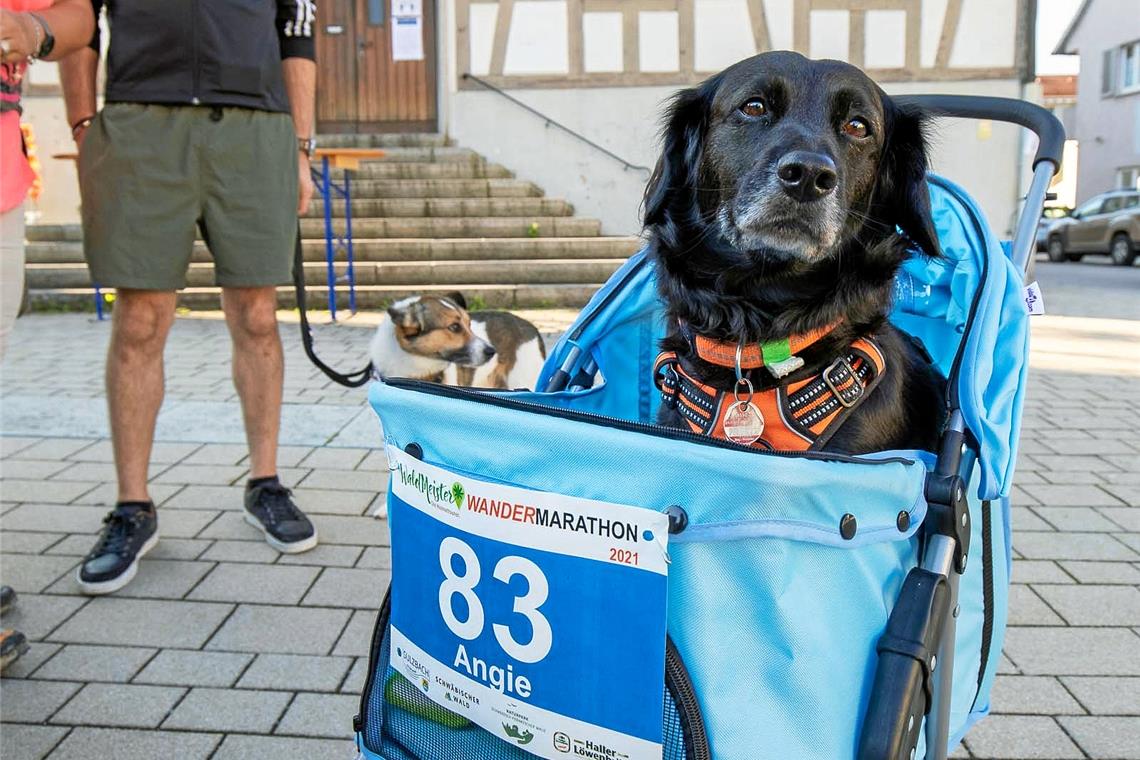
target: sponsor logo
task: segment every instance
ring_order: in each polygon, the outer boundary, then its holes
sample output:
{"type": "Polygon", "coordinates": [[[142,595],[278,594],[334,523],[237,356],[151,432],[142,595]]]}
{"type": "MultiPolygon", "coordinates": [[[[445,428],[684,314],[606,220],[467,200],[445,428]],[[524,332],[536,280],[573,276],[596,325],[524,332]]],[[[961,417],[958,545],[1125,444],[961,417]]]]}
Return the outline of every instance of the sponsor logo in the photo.
{"type": "MultiPolygon", "coordinates": [[[[418,677],[422,680],[429,675],[429,670],[427,666],[420,662],[409,652],[401,648],[397,647],[397,657],[409,668],[416,673],[418,677]]],[[[425,682],[424,689],[426,691],[427,687],[425,682]]]]}
{"type": "Polygon", "coordinates": [[[503,723],[502,726],[504,733],[507,737],[515,740],[520,746],[528,744],[533,740],[534,734],[529,730],[520,730],[518,724],[511,724],[503,723]]]}
{"type": "Polygon", "coordinates": [[[571,739],[565,732],[556,732],[553,736],[553,743],[554,749],[560,752],[567,753],[571,750],[571,739]]]}
{"type": "Polygon", "coordinates": [[[458,513],[462,506],[463,490],[462,484],[456,483],[450,485],[443,482],[434,480],[415,469],[407,466],[401,462],[396,466],[396,473],[403,485],[422,494],[427,502],[435,507],[453,515],[458,513]]]}
{"type": "Polygon", "coordinates": [[[425,678],[421,677],[420,682],[422,688],[425,693],[429,691],[429,681],[425,678]]]}
{"type": "Polygon", "coordinates": [[[590,740],[581,740],[575,739],[573,742],[573,753],[575,757],[587,758],[589,760],[628,760],[628,755],[613,749],[603,743],[590,740]]]}

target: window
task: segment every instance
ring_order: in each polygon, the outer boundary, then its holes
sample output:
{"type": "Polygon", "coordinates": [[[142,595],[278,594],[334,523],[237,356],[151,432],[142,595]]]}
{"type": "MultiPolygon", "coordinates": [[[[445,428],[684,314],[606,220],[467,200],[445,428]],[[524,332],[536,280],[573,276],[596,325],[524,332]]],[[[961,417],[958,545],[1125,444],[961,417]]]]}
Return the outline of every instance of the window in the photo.
{"type": "Polygon", "coordinates": [[[1102,62],[1101,92],[1102,96],[1107,96],[1112,95],[1115,91],[1116,57],[1117,49],[1113,48],[1104,51],[1102,62]]]}
{"type": "Polygon", "coordinates": [[[1073,217],[1086,217],[1097,214],[1103,202],[1103,198],[1097,197],[1078,207],[1072,214],[1073,217]]]}
{"type": "Polygon", "coordinates": [[[1129,209],[1140,206],[1140,195],[1130,195],[1124,197],[1123,209],[1129,209]]]}
{"type": "Polygon", "coordinates": [[[1140,92],[1140,41],[1134,41],[1104,51],[1102,62],[1101,96],[1120,95],[1140,92]]]}
{"type": "Polygon", "coordinates": [[[1119,189],[1136,189],[1140,190],[1140,166],[1119,167],[1116,174],[1116,187],[1119,189]]]}
{"type": "Polygon", "coordinates": [[[1123,205],[1123,196],[1113,196],[1106,199],[1103,206],[1100,211],[1101,214],[1106,214],[1113,213],[1121,209],[1123,205]]]}
{"type": "Polygon", "coordinates": [[[1121,47],[1120,60],[1120,83],[1119,92],[1126,93],[1140,91],[1140,40],[1121,47]]]}

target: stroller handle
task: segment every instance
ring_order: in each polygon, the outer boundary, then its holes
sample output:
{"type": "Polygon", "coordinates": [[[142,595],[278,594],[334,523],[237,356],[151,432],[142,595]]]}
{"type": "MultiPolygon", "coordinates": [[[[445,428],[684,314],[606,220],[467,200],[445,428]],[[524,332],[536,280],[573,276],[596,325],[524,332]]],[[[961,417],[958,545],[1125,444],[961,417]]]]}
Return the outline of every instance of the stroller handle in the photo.
{"type": "Polygon", "coordinates": [[[965,95],[915,95],[895,97],[895,102],[904,106],[917,107],[934,115],[974,119],[988,119],[1012,123],[1028,128],[1038,136],[1039,143],[1033,163],[1034,169],[1043,161],[1052,162],[1054,174],[1060,166],[1065,140],[1065,131],[1060,121],[1049,111],[1037,105],[1016,99],[965,95]]]}

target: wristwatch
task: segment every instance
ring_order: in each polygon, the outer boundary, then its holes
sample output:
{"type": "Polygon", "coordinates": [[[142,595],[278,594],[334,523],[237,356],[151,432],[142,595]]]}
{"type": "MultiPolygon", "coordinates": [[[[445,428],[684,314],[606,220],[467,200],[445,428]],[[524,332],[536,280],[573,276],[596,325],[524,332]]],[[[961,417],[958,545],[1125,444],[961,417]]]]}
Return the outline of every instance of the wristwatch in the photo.
{"type": "Polygon", "coordinates": [[[31,57],[37,59],[42,60],[52,53],[55,43],[55,38],[50,28],[44,19],[39,15],[35,13],[28,13],[38,26],[43,36],[38,49],[31,57]]]}
{"type": "Polygon", "coordinates": [[[317,144],[316,138],[311,136],[306,138],[298,138],[298,148],[300,152],[304,153],[307,157],[311,159],[315,150],[316,150],[317,144]]]}

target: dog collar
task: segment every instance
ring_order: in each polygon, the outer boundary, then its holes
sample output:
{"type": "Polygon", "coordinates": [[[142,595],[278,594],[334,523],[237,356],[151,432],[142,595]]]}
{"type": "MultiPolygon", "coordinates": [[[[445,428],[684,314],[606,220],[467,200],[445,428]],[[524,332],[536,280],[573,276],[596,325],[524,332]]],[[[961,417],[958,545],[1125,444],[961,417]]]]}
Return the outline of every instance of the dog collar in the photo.
{"type": "Polygon", "coordinates": [[[688,342],[698,357],[711,364],[728,368],[735,368],[739,352],[739,368],[745,370],[767,367],[775,377],[780,378],[804,365],[798,355],[835,330],[842,320],[838,320],[830,324],[802,334],[794,334],[785,339],[760,343],[746,343],[742,345],[733,342],[717,340],[697,334],[684,322],[680,323],[681,334],[688,342]]]}
{"type": "MultiPolygon", "coordinates": [[[[759,438],[750,446],[767,450],[806,451],[822,448],[880,381],[887,369],[883,352],[874,340],[861,337],[821,372],[806,379],[751,393],[748,401],[758,413],[760,429],[759,438]]],[[[725,429],[726,419],[739,401],[731,390],[721,390],[700,382],[686,371],[675,352],[662,352],[655,362],[654,379],[665,404],[676,409],[695,434],[730,440],[725,429]]],[[[729,366],[736,362],[734,346],[729,366]]]]}

